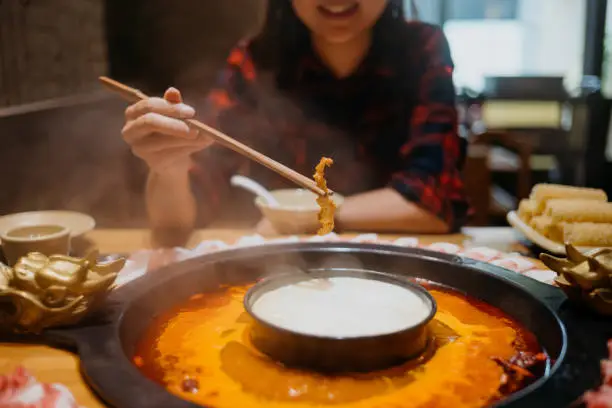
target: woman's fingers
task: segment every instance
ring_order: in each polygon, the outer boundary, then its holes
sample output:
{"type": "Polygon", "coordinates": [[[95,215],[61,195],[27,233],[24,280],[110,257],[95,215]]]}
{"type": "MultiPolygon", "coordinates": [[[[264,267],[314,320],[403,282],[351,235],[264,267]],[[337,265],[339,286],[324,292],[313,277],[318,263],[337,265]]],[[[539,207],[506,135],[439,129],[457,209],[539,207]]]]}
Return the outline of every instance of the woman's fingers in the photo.
{"type": "Polygon", "coordinates": [[[179,90],[173,87],[172,87],[167,90],[166,91],[164,95],[164,99],[173,104],[178,104],[183,102],[182,97],[182,96],[179,90]]]}
{"type": "Polygon", "coordinates": [[[134,120],[127,122],[122,131],[123,138],[127,143],[131,145],[135,143],[139,140],[154,133],[159,133],[170,136],[186,139],[194,139],[197,135],[197,130],[193,130],[183,121],[165,116],[155,113],[147,113],[134,120]]]}
{"type": "Polygon", "coordinates": [[[127,121],[134,120],[148,113],[155,113],[166,116],[181,119],[186,119],[193,118],[195,114],[195,110],[191,107],[182,103],[172,103],[165,99],[152,97],[138,102],[128,107],[125,112],[126,119],[127,121]]]}
{"type": "Polygon", "coordinates": [[[134,154],[144,160],[151,169],[160,170],[177,165],[182,166],[189,162],[189,157],[194,153],[204,149],[213,143],[208,136],[199,135],[198,129],[192,129],[183,119],[192,118],[195,114],[195,109],[183,103],[181,94],[176,88],[169,88],[165,93],[163,98],[150,98],[136,103],[126,109],[126,123],[122,131],[124,140],[130,145],[134,154]]]}

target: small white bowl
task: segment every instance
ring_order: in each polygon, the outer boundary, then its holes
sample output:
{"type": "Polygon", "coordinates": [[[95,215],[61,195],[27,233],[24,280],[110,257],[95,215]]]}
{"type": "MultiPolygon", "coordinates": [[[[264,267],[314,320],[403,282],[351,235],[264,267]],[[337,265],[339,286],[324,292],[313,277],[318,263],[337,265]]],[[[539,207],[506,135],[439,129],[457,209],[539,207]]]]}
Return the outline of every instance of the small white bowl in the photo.
{"type": "MultiPolygon", "coordinates": [[[[311,234],[316,232],[319,228],[318,215],[319,207],[316,201],[316,194],[304,189],[285,189],[281,190],[275,190],[270,193],[276,198],[279,203],[279,207],[270,207],[261,196],[255,199],[255,204],[260,210],[265,218],[270,221],[275,230],[281,234],[311,234]]],[[[342,204],[345,198],[335,192],[332,197],[338,209],[342,204]]]]}

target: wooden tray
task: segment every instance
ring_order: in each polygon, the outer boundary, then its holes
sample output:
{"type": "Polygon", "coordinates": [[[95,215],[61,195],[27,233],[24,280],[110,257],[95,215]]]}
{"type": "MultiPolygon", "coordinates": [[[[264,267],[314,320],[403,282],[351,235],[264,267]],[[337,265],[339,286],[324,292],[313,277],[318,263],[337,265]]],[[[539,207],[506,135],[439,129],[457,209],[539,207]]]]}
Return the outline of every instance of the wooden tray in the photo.
{"type": "MultiPolygon", "coordinates": [[[[507,220],[511,226],[524,235],[529,241],[548,252],[559,255],[565,255],[565,245],[561,243],[553,241],[538,232],[522,220],[521,220],[516,211],[512,211],[507,214],[507,220]]],[[[598,247],[584,247],[578,247],[576,248],[582,252],[595,249],[598,247]]]]}

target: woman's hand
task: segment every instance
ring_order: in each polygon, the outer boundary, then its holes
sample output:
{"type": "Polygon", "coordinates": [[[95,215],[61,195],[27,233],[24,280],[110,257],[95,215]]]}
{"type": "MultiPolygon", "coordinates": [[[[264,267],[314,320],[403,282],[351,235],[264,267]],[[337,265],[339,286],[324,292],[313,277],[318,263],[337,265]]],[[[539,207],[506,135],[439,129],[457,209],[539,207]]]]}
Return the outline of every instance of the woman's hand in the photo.
{"type": "Polygon", "coordinates": [[[195,110],[182,102],[181,92],[174,88],[169,88],[165,93],[163,98],[150,98],[138,102],[128,107],[125,112],[126,123],[122,131],[123,138],[130,146],[134,154],[146,162],[152,172],[158,174],[171,172],[175,170],[186,171],[190,163],[190,156],[212,144],[211,139],[190,128],[182,119],[194,118],[195,110]]]}

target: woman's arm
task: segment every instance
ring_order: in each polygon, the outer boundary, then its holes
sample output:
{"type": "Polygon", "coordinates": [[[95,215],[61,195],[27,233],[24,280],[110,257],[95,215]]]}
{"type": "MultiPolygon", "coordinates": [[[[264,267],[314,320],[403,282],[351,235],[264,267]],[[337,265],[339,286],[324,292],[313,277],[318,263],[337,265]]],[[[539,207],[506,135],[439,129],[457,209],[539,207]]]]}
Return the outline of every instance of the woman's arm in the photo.
{"type": "Polygon", "coordinates": [[[440,234],[449,232],[449,227],[445,222],[430,212],[407,200],[395,190],[391,188],[384,188],[348,197],[338,211],[336,218],[339,230],[371,231],[384,232],[403,232],[440,234]]]}
{"type": "Polygon", "coordinates": [[[455,93],[452,77],[453,64],[447,42],[441,30],[424,24],[421,41],[424,45],[425,68],[418,89],[418,100],[412,114],[409,137],[398,153],[403,163],[402,169],[393,175],[389,187],[350,197],[338,211],[338,222],[341,229],[356,230],[389,231],[419,233],[445,233],[456,230],[464,222],[468,207],[464,194],[463,185],[458,166],[460,151],[460,141],[457,132],[457,113],[455,103],[455,93]]]}
{"type": "MultiPolygon", "coordinates": [[[[147,184],[146,197],[147,208],[155,244],[159,246],[176,246],[185,244],[195,226],[205,224],[213,220],[218,212],[229,189],[229,177],[236,171],[243,161],[242,157],[221,146],[213,145],[195,152],[187,162],[162,173],[150,170],[147,184]]],[[[198,105],[197,116],[206,123],[244,140],[249,137],[248,127],[244,122],[251,120],[250,111],[241,101],[242,93],[251,76],[252,65],[243,45],[239,45],[231,51],[225,67],[220,73],[217,82],[208,94],[204,103],[198,105]]]]}
{"type": "Polygon", "coordinates": [[[197,214],[196,202],[190,186],[190,178],[188,168],[179,167],[162,173],[150,171],[147,182],[146,191],[146,198],[147,210],[153,235],[152,239],[154,247],[171,247],[185,245],[194,228],[197,214]]]}

